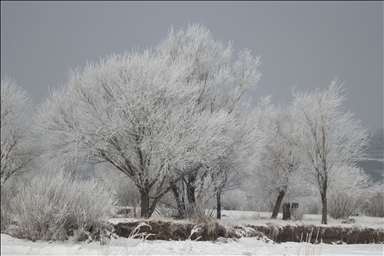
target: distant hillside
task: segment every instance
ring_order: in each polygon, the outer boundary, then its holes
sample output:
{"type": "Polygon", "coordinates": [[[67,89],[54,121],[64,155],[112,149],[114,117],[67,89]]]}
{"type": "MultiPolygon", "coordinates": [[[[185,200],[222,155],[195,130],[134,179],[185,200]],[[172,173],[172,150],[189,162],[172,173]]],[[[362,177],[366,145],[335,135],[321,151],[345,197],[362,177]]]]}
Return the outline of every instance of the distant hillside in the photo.
{"type": "Polygon", "coordinates": [[[376,159],[383,160],[384,156],[384,130],[383,128],[379,128],[372,136],[371,138],[369,148],[368,146],[367,151],[371,158],[376,159]]]}
{"type": "Polygon", "coordinates": [[[384,177],[384,138],[383,140],[384,134],[384,128],[380,128],[372,135],[369,146],[367,148],[368,159],[364,161],[359,162],[359,166],[365,170],[367,174],[371,175],[374,181],[381,181],[384,177]]]}
{"type": "Polygon", "coordinates": [[[358,163],[359,166],[365,170],[365,172],[371,176],[375,182],[378,181],[382,180],[384,176],[384,163],[380,161],[374,160],[369,160],[365,161],[362,161],[358,163]]]}

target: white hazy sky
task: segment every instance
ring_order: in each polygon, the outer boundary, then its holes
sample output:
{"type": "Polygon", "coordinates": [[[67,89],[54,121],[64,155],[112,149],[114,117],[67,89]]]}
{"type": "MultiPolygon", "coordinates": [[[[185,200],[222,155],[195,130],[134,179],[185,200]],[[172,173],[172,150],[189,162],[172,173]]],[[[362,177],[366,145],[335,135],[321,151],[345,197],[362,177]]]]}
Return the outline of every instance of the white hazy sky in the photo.
{"type": "Polygon", "coordinates": [[[327,87],[332,79],[336,76],[344,83],[348,94],[344,107],[356,113],[356,117],[372,132],[383,125],[383,2],[225,2],[53,2],[21,2],[1,1],[1,76],[9,75],[31,95],[35,104],[39,104],[48,94],[48,88],[55,88],[66,82],[68,70],[84,66],[87,60],[96,60],[113,52],[120,53],[138,46],[142,49],[153,46],[166,36],[172,24],[176,30],[187,27],[189,23],[203,23],[212,32],[214,39],[219,39],[226,43],[232,40],[236,53],[245,47],[250,49],[253,55],[261,55],[262,64],[259,68],[263,74],[257,90],[252,94],[255,103],[260,95],[271,94],[274,103],[291,101],[290,90],[294,84],[300,89],[327,87]]]}

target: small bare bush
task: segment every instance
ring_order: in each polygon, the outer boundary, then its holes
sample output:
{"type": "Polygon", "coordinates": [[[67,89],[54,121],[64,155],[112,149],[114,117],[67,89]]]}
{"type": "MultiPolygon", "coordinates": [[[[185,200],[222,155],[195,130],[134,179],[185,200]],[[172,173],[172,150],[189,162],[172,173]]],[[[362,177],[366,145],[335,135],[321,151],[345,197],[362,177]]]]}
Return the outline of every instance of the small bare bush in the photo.
{"type": "Polygon", "coordinates": [[[310,214],[320,214],[321,212],[321,202],[319,202],[316,198],[312,198],[312,200],[308,203],[306,205],[307,212],[305,213],[310,214]]]}
{"type": "MultiPolygon", "coordinates": [[[[17,175],[15,175],[10,178],[1,188],[1,232],[4,233],[13,225],[17,222],[16,221],[15,215],[11,206],[12,200],[18,192],[17,188],[19,183],[23,182],[23,178],[17,175]]],[[[21,176],[25,176],[27,175],[23,175],[21,176]]]]}
{"type": "Polygon", "coordinates": [[[11,194],[6,189],[5,191],[4,186],[1,190],[1,232],[5,232],[11,225],[13,221],[13,215],[11,211],[10,201],[11,197],[11,194]]]}
{"type": "Polygon", "coordinates": [[[102,182],[107,187],[113,188],[116,192],[116,196],[117,202],[119,206],[130,206],[136,208],[140,201],[140,194],[137,188],[132,180],[127,177],[123,174],[113,169],[107,164],[98,164],[95,168],[94,177],[102,182]]]}
{"type": "Polygon", "coordinates": [[[177,209],[168,207],[156,207],[155,212],[153,215],[155,217],[160,216],[158,217],[169,218],[176,218],[174,217],[178,215],[177,209]]]}
{"type": "Polygon", "coordinates": [[[369,203],[366,208],[365,211],[366,214],[370,216],[377,217],[384,217],[384,195],[379,193],[377,193],[377,194],[370,197],[369,199],[369,203]]]}
{"type": "Polygon", "coordinates": [[[361,208],[365,203],[365,201],[364,203],[365,198],[361,197],[360,198],[350,193],[337,192],[339,193],[335,193],[331,195],[333,196],[329,198],[328,202],[328,213],[332,218],[337,219],[341,219],[341,218],[345,219],[354,214],[358,213],[361,208]]]}
{"type": "Polygon", "coordinates": [[[291,215],[294,220],[302,220],[304,215],[306,214],[308,210],[307,206],[303,205],[299,205],[299,207],[297,208],[291,208],[291,215]]]}
{"type": "Polygon", "coordinates": [[[338,169],[338,171],[333,174],[335,178],[346,181],[344,182],[331,182],[329,187],[328,194],[328,213],[332,218],[337,219],[343,218],[346,219],[350,216],[354,214],[359,213],[365,205],[369,202],[368,199],[370,195],[370,191],[373,185],[369,177],[362,169],[349,167],[343,167],[338,169]],[[353,176],[353,179],[349,178],[353,176]]]}
{"type": "Polygon", "coordinates": [[[191,220],[195,221],[197,223],[202,223],[209,222],[213,220],[216,220],[216,202],[214,198],[209,196],[210,194],[209,192],[202,196],[197,200],[195,204],[192,204],[186,205],[186,217],[191,220]]]}
{"type": "Polygon", "coordinates": [[[103,237],[110,231],[112,226],[106,223],[107,219],[112,217],[115,213],[115,202],[114,193],[98,183],[94,181],[83,181],[71,178],[61,170],[49,171],[40,173],[30,181],[20,185],[18,193],[9,203],[11,212],[13,212],[17,221],[15,227],[7,229],[7,233],[16,237],[32,240],[64,240],[73,235],[75,241],[88,240],[103,240],[103,237]]]}
{"type": "Polygon", "coordinates": [[[187,217],[192,220],[194,220],[198,223],[215,220],[216,218],[216,210],[211,208],[210,209],[203,207],[200,206],[202,205],[196,205],[192,207],[190,207],[187,211],[187,217]]]}
{"type": "Polygon", "coordinates": [[[222,203],[223,209],[230,210],[244,210],[246,202],[245,201],[245,200],[247,197],[246,193],[243,191],[239,189],[234,189],[236,190],[231,190],[224,193],[222,197],[222,203]]]}

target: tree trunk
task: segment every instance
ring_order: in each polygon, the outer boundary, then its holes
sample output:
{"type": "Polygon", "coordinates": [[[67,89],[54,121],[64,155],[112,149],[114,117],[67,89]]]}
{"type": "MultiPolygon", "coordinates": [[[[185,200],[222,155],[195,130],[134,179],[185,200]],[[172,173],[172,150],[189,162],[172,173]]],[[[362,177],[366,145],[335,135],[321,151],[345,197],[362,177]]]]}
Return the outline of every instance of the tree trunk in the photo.
{"type": "Polygon", "coordinates": [[[275,204],[274,209],[272,214],[271,219],[276,219],[281,205],[281,203],[284,197],[285,193],[284,191],[280,191],[275,204]]]}
{"type": "Polygon", "coordinates": [[[324,181],[323,188],[323,190],[321,192],[322,208],[322,219],[321,224],[327,224],[327,198],[326,194],[327,190],[327,186],[326,181],[324,181]]]}
{"type": "Polygon", "coordinates": [[[195,188],[193,182],[194,184],[194,179],[188,179],[188,182],[186,184],[187,192],[187,196],[189,204],[194,205],[196,201],[195,196],[195,188]]]}
{"type": "Polygon", "coordinates": [[[291,203],[284,203],[282,207],[283,209],[283,220],[287,220],[291,219],[290,204],[291,203]]]}
{"type": "Polygon", "coordinates": [[[188,177],[189,178],[185,180],[186,188],[186,192],[188,201],[187,210],[186,208],[187,214],[188,215],[190,215],[194,213],[196,209],[196,202],[195,187],[194,185],[195,179],[193,175],[189,175],[188,177]]]}
{"type": "Polygon", "coordinates": [[[185,206],[180,199],[179,192],[179,190],[177,186],[175,184],[172,188],[172,191],[175,198],[177,204],[178,214],[178,218],[183,219],[185,216],[185,206]]]}
{"type": "Polygon", "coordinates": [[[216,193],[217,205],[217,219],[221,219],[221,191],[219,191],[216,193]]]}
{"type": "Polygon", "coordinates": [[[149,208],[149,191],[145,190],[140,190],[141,198],[141,217],[144,218],[149,218],[151,214],[150,215],[149,208]]]}

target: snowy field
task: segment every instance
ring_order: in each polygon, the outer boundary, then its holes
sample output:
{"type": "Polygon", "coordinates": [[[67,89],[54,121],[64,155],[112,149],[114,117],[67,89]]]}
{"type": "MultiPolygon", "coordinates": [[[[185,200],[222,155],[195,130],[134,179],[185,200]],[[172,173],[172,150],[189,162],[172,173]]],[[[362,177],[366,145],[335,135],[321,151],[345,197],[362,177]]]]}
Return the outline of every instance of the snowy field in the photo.
{"type": "Polygon", "coordinates": [[[73,244],[69,242],[55,242],[51,243],[43,242],[33,242],[17,239],[1,233],[1,255],[383,255],[383,244],[334,245],[322,244],[315,245],[306,243],[293,243],[291,242],[278,244],[266,243],[255,238],[242,238],[238,241],[220,242],[178,241],[143,241],[131,239],[121,238],[112,241],[110,245],[102,246],[97,243],[89,243],[73,244]]]}
{"type": "Polygon", "coordinates": [[[294,221],[286,221],[282,220],[282,215],[280,212],[276,220],[270,220],[271,213],[265,212],[241,211],[222,211],[223,216],[220,223],[224,224],[228,222],[234,225],[238,225],[245,224],[261,226],[268,222],[275,223],[281,226],[290,225],[306,225],[325,226],[332,227],[330,226],[341,227],[352,227],[354,226],[364,228],[373,228],[375,229],[380,228],[384,229],[384,218],[380,218],[364,216],[356,216],[352,217],[355,221],[355,223],[345,224],[342,223],[343,219],[334,219],[328,216],[328,225],[321,225],[321,215],[309,214],[305,214],[302,220],[294,221]]]}
{"type": "MultiPolygon", "coordinates": [[[[268,240],[261,240],[255,237],[249,238],[241,238],[237,241],[224,239],[213,242],[191,241],[192,240],[182,241],[143,241],[138,239],[122,238],[113,239],[108,245],[101,245],[98,243],[74,243],[70,240],[65,242],[45,242],[39,241],[35,242],[14,238],[5,234],[1,234],[1,255],[383,255],[384,249],[384,244],[349,244],[335,245],[320,243],[321,244],[298,243],[290,242],[278,244],[268,240]]],[[[275,223],[280,225],[309,224],[313,224],[319,226],[321,216],[315,215],[308,215],[304,216],[303,221],[282,221],[280,215],[276,221],[268,218],[271,213],[264,213],[237,211],[223,211],[223,218],[222,223],[235,225],[244,224],[264,225],[269,222],[275,223]]],[[[383,228],[383,218],[359,217],[355,217],[357,223],[351,224],[342,224],[340,220],[329,219],[329,226],[338,226],[347,227],[353,225],[357,225],[363,227],[383,228]]],[[[128,221],[133,219],[112,219],[111,222],[128,221]]]]}

